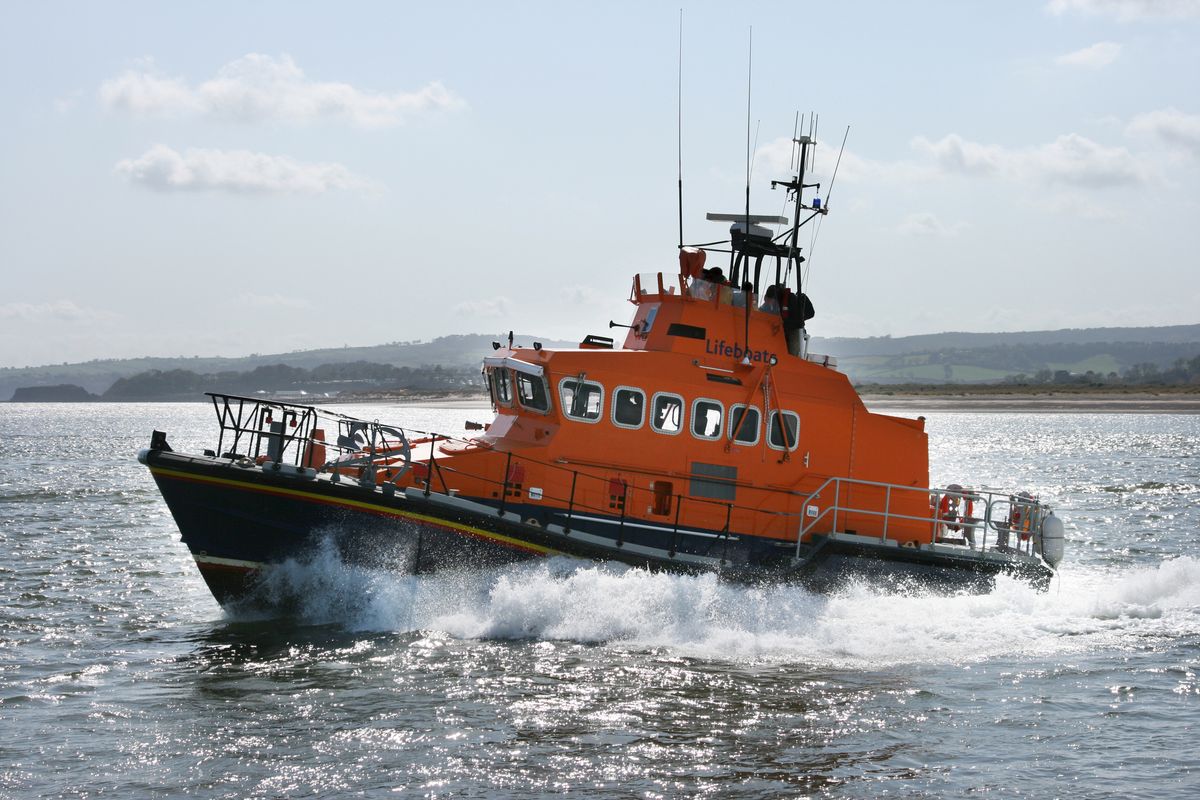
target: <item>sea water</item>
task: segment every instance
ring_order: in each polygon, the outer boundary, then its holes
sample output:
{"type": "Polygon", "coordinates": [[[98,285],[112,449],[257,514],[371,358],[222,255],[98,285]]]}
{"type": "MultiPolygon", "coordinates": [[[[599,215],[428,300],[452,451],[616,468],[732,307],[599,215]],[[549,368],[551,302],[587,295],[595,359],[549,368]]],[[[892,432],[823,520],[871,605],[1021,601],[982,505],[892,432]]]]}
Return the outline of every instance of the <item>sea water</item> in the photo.
{"type": "MultiPolygon", "coordinates": [[[[927,413],[935,483],[1030,488],[1066,519],[1067,557],[1046,594],[1005,578],[986,596],[893,595],[864,584],[821,596],[796,587],[731,585],[709,576],[673,576],[561,558],[468,574],[409,576],[366,570],[341,563],[331,548],[280,568],[270,577],[306,599],[287,620],[223,612],[208,594],[137,451],[159,427],[181,451],[215,446],[213,408],[203,405],[6,405],[0,413],[0,797],[536,797],[568,792],[587,797],[993,797],[1154,798],[1200,796],[1200,552],[1200,416],[927,413]]],[[[426,429],[461,431],[464,419],[487,420],[487,411],[358,407],[346,412],[426,429]]]]}

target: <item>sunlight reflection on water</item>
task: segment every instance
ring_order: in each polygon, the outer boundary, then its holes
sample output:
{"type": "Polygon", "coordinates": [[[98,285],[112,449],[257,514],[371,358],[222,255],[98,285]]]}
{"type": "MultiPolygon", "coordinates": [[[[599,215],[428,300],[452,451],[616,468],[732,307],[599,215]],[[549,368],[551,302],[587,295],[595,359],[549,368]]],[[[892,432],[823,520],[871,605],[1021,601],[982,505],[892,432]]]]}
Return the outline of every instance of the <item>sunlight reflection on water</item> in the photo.
{"type": "MultiPolygon", "coordinates": [[[[353,794],[530,796],[571,789],[589,796],[834,794],[841,797],[956,795],[985,790],[999,795],[1184,796],[1199,788],[1181,744],[1200,712],[1200,556],[1194,544],[1200,513],[1200,417],[1152,415],[928,414],[934,482],[1029,487],[1053,503],[1067,522],[1068,552],[1062,573],[1045,595],[1005,579],[987,596],[892,595],[861,584],[821,596],[793,587],[749,587],[560,559],[485,572],[415,577],[365,570],[320,554],[275,576],[310,600],[287,620],[223,615],[206,591],[144,469],[132,458],[157,426],[181,449],[211,448],[211,406],[149,405],[11,406],[0,419],[6,457],[0,464],[0,588],[10,600],[0,617],[1,796],[185,793],[219,797],[353,794]]],[[[464,418],[487,420],[483,411],[357,407],[352,414],[459,432],[464,418]]]]}

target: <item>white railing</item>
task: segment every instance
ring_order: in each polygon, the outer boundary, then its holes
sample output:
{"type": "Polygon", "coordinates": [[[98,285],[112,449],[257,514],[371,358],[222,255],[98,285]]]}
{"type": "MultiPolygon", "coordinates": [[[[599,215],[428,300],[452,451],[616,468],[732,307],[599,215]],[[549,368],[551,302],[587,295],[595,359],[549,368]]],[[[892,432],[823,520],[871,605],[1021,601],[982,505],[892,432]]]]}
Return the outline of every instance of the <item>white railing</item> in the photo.
{"type": "Polygon", "coordinates": [[[957,545],[974,550],[1035,554],[1035,534],[1040,531],[1043,519],[1050,513],[1048,508],[1030,495],[985,489],[931,489],[831,476],[804,500],[796,548],[798,558],[805,537],[827,522],[831,533],[847,533],[839,526],[850,514],[880,522],[876,530],[852,532],[889,541],[889,526],[898,521],[914,522],[928,525],[934,543],[957,545]],[[914,515],[893,510],[894,496],[907,492],[906,500],[916,493],[928,502],[928,514],[914,515]],[[856,487],[883,491],[882,503],[877,502],[877,491],[869,501],[854,501],[849,498],[850,489],[856,487]],[[828,500],[832,492],[832,502],[822,504],[822,500],[828,500]]]}

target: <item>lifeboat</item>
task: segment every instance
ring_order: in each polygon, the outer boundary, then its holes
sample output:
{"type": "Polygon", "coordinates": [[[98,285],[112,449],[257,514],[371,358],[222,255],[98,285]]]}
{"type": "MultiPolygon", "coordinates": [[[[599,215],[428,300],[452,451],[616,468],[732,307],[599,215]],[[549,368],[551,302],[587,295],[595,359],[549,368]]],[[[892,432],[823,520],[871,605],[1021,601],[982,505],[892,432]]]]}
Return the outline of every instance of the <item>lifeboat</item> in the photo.
{"type": "Polygon", "coordinates": [[[633,307],[623,340],[588,334],[576,348],[519,347],[497,342],[481,363],[495,418],[469,438],[358,419],[309,406],[212,393],[219,429],[217,447],[200,453],[176,453],[159,430],[138,457],[150,470],[202,574],[219,602],[230,603],[252,595],[263,570],[332,538],[345,557],[413,572],[471,568],[559,554],[669,571],[712,572],[736,581],[792,581],[823,590],[857,578],[902,587],[986,590],[1003,573],[1046,588],[1062,556],[1062,526],[1049,507],[1025,491],[930,487],[925,421],[870,412],[832,357],[810,352],[807,327],[816,311],[802,284],[800,228],[829,212],[804,180],[813,140],[796,138],[799,169],[790,180],[772,182],[787,191],[793,215],[709,214],[708,219],[729,228],[727,242],[679,249],[678,269],[632,277],[629,300],[633,307]]]}

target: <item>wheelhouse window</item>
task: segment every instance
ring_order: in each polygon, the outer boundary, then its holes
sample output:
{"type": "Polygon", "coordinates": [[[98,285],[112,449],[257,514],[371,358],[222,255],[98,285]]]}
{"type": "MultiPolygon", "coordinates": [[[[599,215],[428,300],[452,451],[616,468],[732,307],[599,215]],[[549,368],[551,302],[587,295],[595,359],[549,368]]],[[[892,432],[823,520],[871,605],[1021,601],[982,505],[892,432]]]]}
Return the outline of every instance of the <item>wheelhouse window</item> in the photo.
{"type": "Polygon", "coordinates": [[[723,405],[717,401],[703,398],[695,400],[692,407],[691,428],[693,435],[699,438],[709,440],[715,440],[721,438],[724,413],[723,405]]]}
{"type": "Polygon", "coordinates": [[[668,393],[658,393],[653,396],[651,424],[652,429],[660,433],[673,434],[678,434],[682,430],[684,403],[683,398],[677,395],[668,393]]]}
{"type": "Polygon", "coordinates": [[[488,386],[494,403],[498,405],[507,407],[512,405],[512,394],[509,370],[502,368],[494,368],[487,371],[488,386]]]}
{"type": "Polygon", "coordinates": [[[613,391],[612,408],[612,420],[615,426],[632,429],[641,428],[644,422],[645,414],[645,395],[642,390],[630,387],[618,387],[613,391]]]}
{"type": "Polygon", "coordinates": [[[560,381],[560,398],[562,411],[567,417],[575,420],[591,422],[598,422],[601,417],[603,406],[603,386],[599,383],[584,381],[572,378],[560,381]]]}
{"type": "Polygon", "coordinates": [[[790,451],[796,449],[798,445],[799,416],[794,412],[788,411],[772,411],[770,417],[768,444],[771,448],[790,451]]]}
{"type": "Polygon", "coordinates": [[[730,409],[729,418],[729,436],[735,443],[751,445],[757,443],[759,439],[760,413],[755,406],[735,405],[730,409]]]}
{"type": "Polygon", "coordinates": [[[541,413],[547,413],[550,407],[548,393],[544,377],[531,375],[521,372],[515,372],[516,385],[518,401],[523,408],[541,413]]]}

